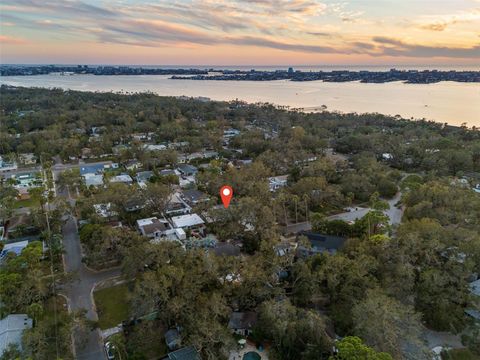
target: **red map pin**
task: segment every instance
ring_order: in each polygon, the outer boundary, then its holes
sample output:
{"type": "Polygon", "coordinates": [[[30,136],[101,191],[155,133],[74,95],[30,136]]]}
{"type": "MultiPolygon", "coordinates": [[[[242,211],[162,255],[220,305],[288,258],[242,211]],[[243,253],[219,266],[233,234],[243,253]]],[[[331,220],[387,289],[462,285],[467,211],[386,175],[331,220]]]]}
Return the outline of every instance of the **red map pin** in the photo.
{"type": "Polygon", "coordinates": [[[220,189],[220,194],[223,204],[225,208],[228,208],[230,202],[233,195],[233,190],[230,186],[226,185],[220,189]]]}

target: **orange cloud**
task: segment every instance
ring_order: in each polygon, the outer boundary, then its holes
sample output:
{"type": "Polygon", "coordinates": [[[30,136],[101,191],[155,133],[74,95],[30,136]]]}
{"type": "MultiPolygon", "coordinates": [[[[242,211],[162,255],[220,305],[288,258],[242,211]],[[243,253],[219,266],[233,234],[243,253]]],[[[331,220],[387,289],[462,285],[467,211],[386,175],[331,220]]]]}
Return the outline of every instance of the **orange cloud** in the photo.
{"type": "Polygon", "coordinates": [[[18,45],[27,44],[28,42],[27,40],[20,38],[4,35],[0,35],[0,42],[1,44],[18,45]]]}

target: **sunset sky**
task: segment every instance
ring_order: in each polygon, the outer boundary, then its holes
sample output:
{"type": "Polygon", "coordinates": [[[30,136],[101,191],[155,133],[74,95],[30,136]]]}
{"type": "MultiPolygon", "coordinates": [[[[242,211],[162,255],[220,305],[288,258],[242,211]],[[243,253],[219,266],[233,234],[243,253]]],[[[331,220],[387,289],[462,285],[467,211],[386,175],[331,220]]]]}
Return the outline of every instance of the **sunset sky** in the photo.
{"type": "Polygon", "coordinates": [[[354,64],[440,64],[471,65],[480,63],[480,0],[356,0],[350,1],[292,0],[201,0],[151,1],[118,0],[110,1],[1,0],[0,9],[0,63],[5,64],[12,63],[35,64],[45,63],[70,64],[249,65],[354,64]]]}

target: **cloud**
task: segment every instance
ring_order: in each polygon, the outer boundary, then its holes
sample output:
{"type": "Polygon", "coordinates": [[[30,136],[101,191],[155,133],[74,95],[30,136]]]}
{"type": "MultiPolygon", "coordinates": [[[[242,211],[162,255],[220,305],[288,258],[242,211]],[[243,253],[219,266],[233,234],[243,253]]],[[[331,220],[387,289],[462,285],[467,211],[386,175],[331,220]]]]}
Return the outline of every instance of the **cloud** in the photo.
{"type": "Polygon", "coordinates": [[[478,21],[480,21],[480,8],[476,8],[468,11],[459,12],[455,14],[445,15],[430,15],[423,18],[417,25],[421,29],[440,32],[446,30],[450,26],[455,24],[464,23],[468,23],[478,21]]]}
{"type": "Polygon", "coordinates": [[[18,45],[26,44],[29,42],[26,40],[21,38],[5,35],[0,35],[0,42],[1,44],[18,45]]]}
{"type": "Polygon", "coordinates": [[[379,49],[380,50],[378,54],[382,55],[391,56],[418,57],[422,57],[426,58],[435,57],[460,58],[480,58],[480,43],[471,47],[460,47],[438,46],[431,46],[414,44],[410,44],[396,38],[382,37],[380,36],[372,38],[373,41],[380,44],[379,49]]]}

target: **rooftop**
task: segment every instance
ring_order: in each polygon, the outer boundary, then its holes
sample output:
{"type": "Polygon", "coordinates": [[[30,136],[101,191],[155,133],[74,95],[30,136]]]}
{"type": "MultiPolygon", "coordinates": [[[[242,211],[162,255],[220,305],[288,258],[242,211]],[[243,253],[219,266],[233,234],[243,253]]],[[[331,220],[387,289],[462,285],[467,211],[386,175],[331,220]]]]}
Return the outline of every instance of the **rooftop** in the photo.
{"type": "Polygon", "coordinates": [[[203,218],[202,220],[199,215],[195,214],[188,214],[186,215],[176,216],[171,218],[174,227],[179,228],[189,227],[197,225],[201,225],[204,224],[203,218]]]}
{"type": "Polygon", "coordinates": [[[10,344],[17,344],[21,347],[21,339],[23,331],[24,330],[32,327],[32,320],[25,314],[11,314],[6,317],[0,321],[0,356],[9,345],[10,344]]]}

